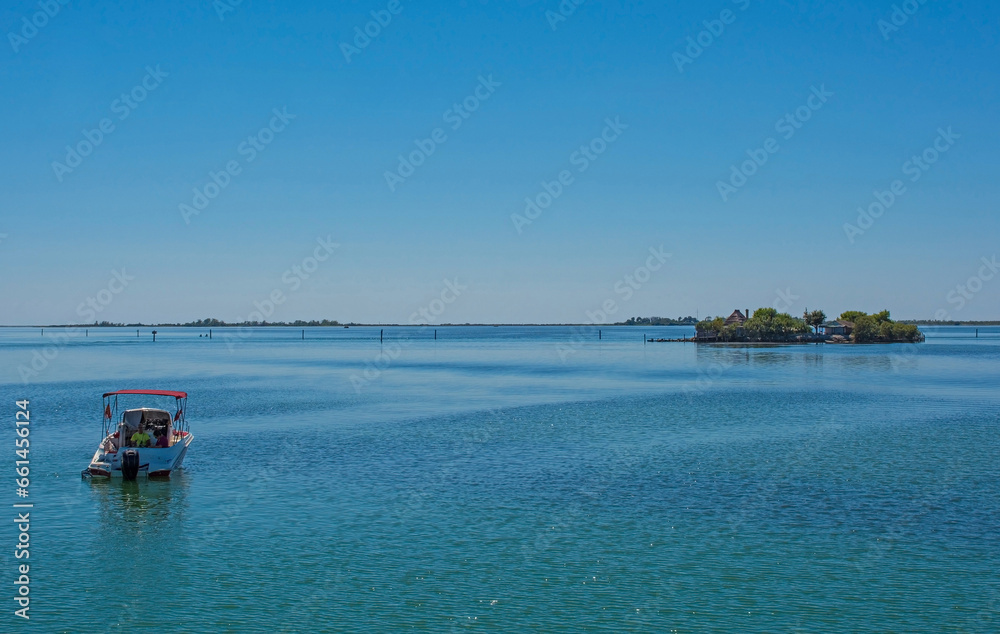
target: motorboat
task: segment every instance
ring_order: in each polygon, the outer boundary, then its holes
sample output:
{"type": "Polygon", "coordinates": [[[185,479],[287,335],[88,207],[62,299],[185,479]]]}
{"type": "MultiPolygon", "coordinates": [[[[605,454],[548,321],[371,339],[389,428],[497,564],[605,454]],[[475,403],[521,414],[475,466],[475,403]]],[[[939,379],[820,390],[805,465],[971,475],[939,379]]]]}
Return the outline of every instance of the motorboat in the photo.
{"type": "Polygon", "coordinates": [[[173,471],[181,468],[183,460],[193,439],[186,420],[187,392],[152,390],[120,390],[103,394],[104,403],[103,430],[102,440],[89,465],[81,474],[85,476],[119,478],[134,480],[139,476],[158,477],[169,477],[173,471]],[[166,409],[144,407],[124,410],[119,417],[118,397],[135,395],[140,396],[174,397],[175,412],[171,415],[166,409]]]}

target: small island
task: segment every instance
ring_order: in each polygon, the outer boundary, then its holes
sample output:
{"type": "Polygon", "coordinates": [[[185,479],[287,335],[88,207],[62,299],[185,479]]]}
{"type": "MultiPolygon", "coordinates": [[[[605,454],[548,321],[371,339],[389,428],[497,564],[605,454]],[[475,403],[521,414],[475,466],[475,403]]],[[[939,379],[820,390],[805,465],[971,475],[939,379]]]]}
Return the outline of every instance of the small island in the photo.
{"type": "Polygon", "coordinates": [[[872,315],[854,310],[843,312],[837,320],[829,321],[822,310],[806,311],[800,319],[772,308],[758,308],[750,317],[750,311],[735,310],[728,318],[718,317],[706,319],[697,323],[693,341],[705,343],[915,343],[924,341],[924,335],[916,326],[892,321],[888,309],[872,315]]]}

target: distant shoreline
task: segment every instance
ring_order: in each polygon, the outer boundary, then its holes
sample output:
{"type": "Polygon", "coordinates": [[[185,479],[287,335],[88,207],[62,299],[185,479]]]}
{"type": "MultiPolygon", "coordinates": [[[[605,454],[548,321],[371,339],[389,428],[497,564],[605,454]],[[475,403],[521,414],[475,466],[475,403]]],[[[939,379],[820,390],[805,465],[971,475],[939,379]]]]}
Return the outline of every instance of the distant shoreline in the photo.
{"type": "MultiPolygon", "coordinates": [[[[627,324],[623,323],[605,324],[563,323],[490,323],[436,324],[360,323],[332,324],[306,323],[246,323],[232,324],[226,323],[207,325],[167,323],[163,324],[58,324],[0,325],[0,328],[69,328],[90,329],[113,328],[190,328],[194,329],[219,328],[335,328],[370,327],[444,328],[451,327],[588,327],[592,328],[615,327],[639,328],[684,327],[694,327],[694,324],[627,324]]],[[[1000,321],[950,321],[946,322],[930,320],[900,320],[899,323],[923,326],[1000,326],[1000,321]]]]}
{"type": "MultiPolygon", "coordinates": [[[[597,328],[624,327],[636,329],[641,327],[621,324],[547,323],[508,323],[418,324],[381,323],[373,324],[353,323],[333,325],[274,323],[259,323],[257,324],[231,324],[204,326],[181,324],[133,324],[115,325],[71,324],[29,325],[0,325],[0,328],[67,328],[90,329],[113,328],[186,328],[199,329],[250,328],[331,328],[335,329],[372,327],[387,328],[391,327],[420,328],[475,327],[582,327],[597,328]]],[[[667,327],[667,325],[645,325],[649,328],[667,327]]],[[[694,324],[682,324],[679,326],[694,328],[694,324]]]]}
{"type": "Polygon", "coordinates": [[[1000,321],[964,321],[960,322],[954,321],[944,321],[930,320],[926,321],[918,320],[900,320],[898,323],[922,326],[1000,326],[1000,321]]]}

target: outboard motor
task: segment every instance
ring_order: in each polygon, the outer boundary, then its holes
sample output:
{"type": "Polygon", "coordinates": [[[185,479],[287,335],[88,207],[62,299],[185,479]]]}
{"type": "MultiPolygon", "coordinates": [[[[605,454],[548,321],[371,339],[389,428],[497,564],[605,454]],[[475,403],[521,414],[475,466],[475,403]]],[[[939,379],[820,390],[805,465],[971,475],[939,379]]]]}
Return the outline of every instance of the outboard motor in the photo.
{"type": "Polygon", "coordinates": [[[132,481],[136,479],[140,465],[139,452],[134,449],[126,449],[121,457],[121,468],[123,479],[127,481],[132,481]]]}

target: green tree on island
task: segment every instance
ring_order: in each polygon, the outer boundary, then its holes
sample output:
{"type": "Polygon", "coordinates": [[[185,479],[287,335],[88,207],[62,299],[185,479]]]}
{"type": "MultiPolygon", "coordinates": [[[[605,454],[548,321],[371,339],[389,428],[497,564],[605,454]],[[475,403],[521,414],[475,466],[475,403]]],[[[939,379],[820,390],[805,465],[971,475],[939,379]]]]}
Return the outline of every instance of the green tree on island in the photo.
{"type": "Polygon", "coordinates": [[[861,311],[847,311],[841,315],[841,319],[854,322],[854,329],[851,338],[856,343],[923,342],[924,336],[915,325],[897,323],[892,320],[887,309],[873,315],[869,315],[861,311]]]}
{"type": "Polygon", "coordinates": [[[725,318],[721,317],[714,318],[708,318],[697,323],[696,330],[702,332],[714,332],[719,335],[723,332],[725,324],[725,318]]]}
{"type": "Polygon", "coordinates": [[[815,333],[818,333],[818,327],[826,321],[826,315],[824,311],[820,310],[815,310],[811,312],[806,309],[803,316],[803,319],[807,325],[813,327],[815,333]]]}
{"type": "Polygon", "coordinates": [[[754,315],[743,324],[743,328],[750,340],[783,340],[795,335],[809,333],[809,327],[805,321],[793,317],[787,313],[779,313],[775,308],[760,308],[754,311],[754,315]]]}
{"type": "Polygon", "coordinates": [[[839,318],[841,320],[854,323],[857,318],[868,315],[865,312],[859,311],[851,310],[853,311],[846,311],[841,314],[839,318]]]}

